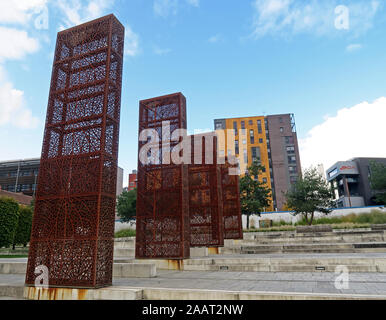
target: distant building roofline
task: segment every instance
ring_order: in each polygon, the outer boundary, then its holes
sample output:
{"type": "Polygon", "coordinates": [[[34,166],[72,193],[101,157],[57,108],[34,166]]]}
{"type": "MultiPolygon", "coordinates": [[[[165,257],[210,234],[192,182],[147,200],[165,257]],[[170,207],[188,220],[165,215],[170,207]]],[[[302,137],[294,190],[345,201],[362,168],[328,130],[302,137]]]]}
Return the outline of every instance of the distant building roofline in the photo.
{"type": "Polygon", "coordinates": [[[214,119],[214,121],[218,121],[234,119],[238,119],[253,118],[262,118],[273,117],[286,116],[290,115],[288,116],[294,115],[294,113],[285,113],[283,114],[262,115],[251,116],[237,117],[230,117],[226,118],[214,119]]]}

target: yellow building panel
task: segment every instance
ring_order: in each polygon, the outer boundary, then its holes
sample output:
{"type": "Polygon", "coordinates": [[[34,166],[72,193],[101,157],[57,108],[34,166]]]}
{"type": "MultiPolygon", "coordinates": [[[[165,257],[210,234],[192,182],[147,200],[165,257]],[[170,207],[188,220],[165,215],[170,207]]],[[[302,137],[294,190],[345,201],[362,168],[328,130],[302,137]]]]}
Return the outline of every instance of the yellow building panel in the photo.
{"type": "MultiPolygon", "coordinates": [[[[272,189],[272,185],[270,177],[269,157],[268,152],[265,122],[265,116],[260,116],[258,117],[230,118],[225,120],[226,126],[226,130],[234,130],[234,123],[237,123],[237,135],[231,138],[239,142],[239,154],[236,155],[238,157],[240,164],[240,171],[242,176],[248,167],[252,164],[252,147],[258,147],[260,150],[260,158],[261,164],[266,168],[266,172],[261,174],[258,178],[261,183],[265,177],[268,188],[272,189]],[[244,150],[247,150],[248,157],[247,162],[244,161],[244,150]],[[258,128],[258,121],[261,120],[261,129],[260,134],[258,128]],[[251,140],[251,130],[253,130],[254,144],[251,140]],[[243,123],[245,129],[243,129],[243,123]]],[[[229,152],[235,156],[235,148],[234,143],[230,142],[225,133],[225,142],[218,144],[220,145],[219,150],[221,155],[229,155],[229,152]]],[[[267,208],[267,211],[273,211],[273,204],[272,202],[270,208],[267,208]]]]}

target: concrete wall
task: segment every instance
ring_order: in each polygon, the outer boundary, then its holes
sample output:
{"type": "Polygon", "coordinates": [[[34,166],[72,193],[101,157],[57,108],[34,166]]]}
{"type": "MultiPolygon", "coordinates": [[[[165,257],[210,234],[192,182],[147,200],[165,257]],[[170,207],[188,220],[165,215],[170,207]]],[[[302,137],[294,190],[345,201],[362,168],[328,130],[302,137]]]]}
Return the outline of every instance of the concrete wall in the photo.
{"type": "MultiPolygon", "coordinates": [[[[277,213],[268,213],[262,214],[260,218],[256,215],[250,217],[250,222],[252,225],[254,224],[256,228],[259,228],[259,220],[272,220],[276,222],[280,222],[282,220],[288,222],[292,222],[293,224],[301,220],[303,216],[293,216],[291,212],[279,212],[277,213]]],[[[344,208],[334,209],[332,213],[327,216],[329,217],[333,217],[346,216],[352,214],[362,214],[369,213],[373,210],[378,210],[382,211],[386,214],[386,207],[370,207],[348,208],[344,208]]],[[[246,228],[247,222],[247,218],[244,214],[243,219],[243,228],[246,228]]],[[[315,218],[324,217],[326,216],[322,213],[316,213],[315,218]]]]}
{"type": "Polygon", "coordinates": [[[131,229],[135,230],[136,228],[136,224],[135,222],[131,223],[125,223],[121,222],[118,220],[116,220],[115,223],[115,232],[121,231],[122,230],[131,229]]]}

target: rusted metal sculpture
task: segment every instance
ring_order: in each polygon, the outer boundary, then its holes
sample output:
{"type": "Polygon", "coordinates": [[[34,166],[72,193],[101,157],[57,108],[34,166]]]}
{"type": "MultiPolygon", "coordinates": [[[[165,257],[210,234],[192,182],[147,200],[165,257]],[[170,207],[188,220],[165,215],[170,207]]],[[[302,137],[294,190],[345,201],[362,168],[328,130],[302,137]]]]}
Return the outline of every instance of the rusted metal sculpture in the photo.
{"type": "MultiPolygon", "coordinates": [[[[190,256],[189,202],[188,195],[188,167],[184,164],[175,165],[171,158],[170,151],[181,142],[182,138],[173,142],[165,131],[165,122],[169,122],[171,135],[178,129],[186,129],[186,98],[180,93],[171,95],[140,101],[139,134],[143,133],[147,130],[153,129],[159,139],[169,137],[168,142],[163,141],[163,149],[154,156],[149,154],[150,163],[144,163],[141,159],[142,149],[148,142],[139,140],[138,184],[137,197],[136,245],[136,258],[143,259],[153,258],[174,259],[184,259],[190,256]]],[[[161,149],[160,142],[154,142],[158,144],[161,149]]]]}
{"type": "Polygon", "coordinates": [[[224,235],[224,239],[235,239],[233,240],[243,239],[242,221],[240,199],[239,175],[230,175],[229,172],[230,168],[236,169],[237,167],[235,159],[227,158],[224,164],[220,166],[221,170],[221,184],[223,207],[224,235]]]}
{"type": "Polygon", "coordinates": [[[94,288],[112,285],[114,223],[116,196],[117,162],[120,116],[123,54],[124,50],[124,28],[113,15],[110,15],[64,31],[58,34],[51,84],[38,185],[26,280],[27,285],[34,286],[36,277],[35,268],[39,266],[48,267],[49,287],[94,288]]]}
{"type": "Polygon", "coordinates": [[[208,133],[199,135],[191,136],[191,143],[192,147],[191,154],[191,165],[189,165],[189,199],[191,247],[220,247],[224,245],[223,216],[223,207],[221,185],[221,170],[219,165],[217,165],[217,137],[215,133],[208,133]]]}

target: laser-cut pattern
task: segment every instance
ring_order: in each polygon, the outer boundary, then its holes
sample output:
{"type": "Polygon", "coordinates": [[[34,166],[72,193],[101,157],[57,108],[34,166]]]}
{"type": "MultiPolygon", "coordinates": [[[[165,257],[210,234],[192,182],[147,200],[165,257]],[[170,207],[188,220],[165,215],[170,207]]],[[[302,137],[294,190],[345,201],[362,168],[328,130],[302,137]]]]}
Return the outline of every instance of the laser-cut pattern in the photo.
{"type": "Polygon", "coordinates": [[[51,84],[38,184],[26,282],[27,285],[34,285],[36,276],[34,272],[37,266],[44,265],[49,269],[49,286],[54,287],[96,288],[112,285],[112,278],[117,167],[124,43],[124,28],[113,15],[110,15],[64,31],[58,34],[51,84]]]}
{"type": "MultiPolygon", "coordinates": [[[[183,259],[190,257],[189,199],[188,194],[188,165],[161,164],[154,160],[152,164],[144,165],[139,158],[138,169],[138,182],[136,234],[136,257],[140,259],[156,258],[173,259],[183,259]]],[[[186,99],[181,93],[140,101],[139,133],[146,129],[155,129],[161,140],[162,134],[162,122],[170,121],[170,129],[172,134],[176,129],[186,129],[186,99]]],[[[147,142],[139,141],[139,152],[147,142]]],[[[170,142],[170,150],[180,142],[170,142]]],[[[160,152],[160,160],[163,152],[160,152]]]]}

